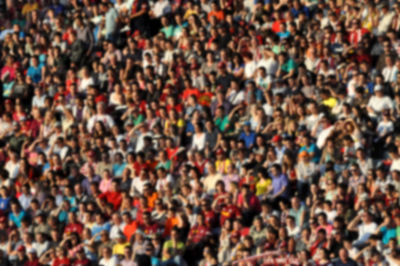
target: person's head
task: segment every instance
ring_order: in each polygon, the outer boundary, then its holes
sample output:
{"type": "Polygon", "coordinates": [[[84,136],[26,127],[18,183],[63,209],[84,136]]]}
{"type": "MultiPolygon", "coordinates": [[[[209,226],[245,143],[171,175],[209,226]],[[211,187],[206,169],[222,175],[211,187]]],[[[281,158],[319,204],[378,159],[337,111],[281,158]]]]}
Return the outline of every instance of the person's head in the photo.
{"type": "Polygon", "coordinates": [[[373,220],[372,214],[369,212],[364,212],[361,217],[363,222],[364,223],[368,224],[372,222],[373,220]]]}
{"type": "Polygon", "coordinates": [[[177,241],[179,238],[179,229],[175,227],[173,229],[172,227],[171,234],[171,239],[175,241],[177,241]]]}
{"type": "Polygon", "coordinates": [[[325,212],[323,212],[319,214],[318,217],[318,223],[321,225],[326,225],[327,221],[327,216],[325,212]]]}
{"type": "Polygon", "coordinates": [[[348,258],[348,252],[346,248],[341,248],[339,251],[339,257],[342,262],[347,262],[348,258]]]}
{"type": "Polygon", "coordinates": [[[326,239],[326,230],[324,229],[319,229],[317,233],[317,238],[320,242],[321,241],[326,239]]]}
{"type": "Polygon", "coordinates": [[[112,251],[110,247],[106,246],[107,247],[103,247],[101,252],[103,257],[107,259],[109,259],[112,255],[112,251]]]}
{"type": "Polygon", "coordinates": [[[278,164],[273,164],[271,168],[271,173],[274,177],[278,177],[281,173],[281,166],[278,164]]]}

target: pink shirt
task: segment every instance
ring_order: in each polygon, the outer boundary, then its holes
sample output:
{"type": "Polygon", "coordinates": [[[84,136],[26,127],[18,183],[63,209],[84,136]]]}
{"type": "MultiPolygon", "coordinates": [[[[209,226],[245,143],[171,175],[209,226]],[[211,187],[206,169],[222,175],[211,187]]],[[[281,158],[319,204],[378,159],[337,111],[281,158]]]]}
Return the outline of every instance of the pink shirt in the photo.
{"type": "Polygon", "coordinates": [[[112,181],[112,179],[102,179],[102,181],[101,181],[99,186],[99,190],[103,193],[110,191],[111,191],[112,181]]]}

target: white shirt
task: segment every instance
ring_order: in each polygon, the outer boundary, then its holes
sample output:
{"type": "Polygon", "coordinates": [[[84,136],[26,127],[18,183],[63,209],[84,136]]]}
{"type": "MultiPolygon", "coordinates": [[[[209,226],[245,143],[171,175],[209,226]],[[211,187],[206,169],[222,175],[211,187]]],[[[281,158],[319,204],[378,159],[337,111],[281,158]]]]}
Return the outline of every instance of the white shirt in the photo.
{"type": "Polygon", "coordinates": [[[266,102],[263,106],[263,109],[267,117],[268,116],[272,116],[273,114],[273,106],[272,106],[267,103],[266,102]]]}
{"type": "Polygon", "coordinates": [[[168,0],[160,0],[162,1],[157,1],[154,5],[152,9],[153,13],[154,13],[155,17],[159,18],[171,12],[171,5],[168,0]]]}
{"type": "Polygon", "coordinates": [[[386,82],[395,82],[396,80],[396,78],[397,70],[395,66],[387,66],[382,70],[382,74],[384,78],[385,83],[386,82]]]}
{"type": "Polygon", "coordinates": [[[144,138],[147,136],[152,137],[153,135],[149,132],[147,132],[147,133],[139,135],[137,139],[135,151],[137,153],[143,150],[144,146],[144,138]]]}
{"type": "Polygon", "coordinates": [[[257,69],[257,63],[256,65],[255,61],[252,61],[250,62],[246,64],[245,63],[244,72],[245,78],[248,79],[252,78],[257,69]]]}
{"type": "Polygon", "coordinates": [[[136,192],[139,192],[141,194],[143,193],[144,185],[148,183],[148,180],[142,180],[138,177],[135,177],[133,180],[131,187],[131,191],[130,193],[132,197],[136,192]]]}
{"type": "Polygon", "coordinates": [[[58,145],[55,145],[54,150],[53,148],[53,153],[58,154],[62,160],[64,160],[69,150],[69,147],[68,146],[58,147],[58,145]]]}
{"type": "Polygon", "coordinates": [[[19,202],[21,206],[24,210],[28,209],[30,204],[33,197],[32,195],[21,194],[19,198],[18,199],[19,202]]]}
{"type": "Polygon", "coordinates": [[[396,171],[394,170],[400,171],[400,158],[396,158],[398,159],[394,159],[392,162],[390,169],[390,171],[396,171]]]}
{"type": "Polygon", "coordinates": [[[386,33],[391,25],[392,23],[393,18],[395,14],[392,12],[387,12],[385,15],[381,16],[379,20],[379,24],[377,28],[379,34],[380,33],[386,33]]]}
{"type": "Polygon", "coordinates": [[[32,106],[35,107],[42,108],[46,105],[45,104],[46,95],[42,95],[38,97],[38,96],[35,95],[32,99],[32,106]]]}
{"type": "Polygon", "coordinates": [[[287,227],[288,235],[289,237],[293,237],[297,238],[300,233],[300,228],[297,226],[296,226],[293,228],[291,228],[287,226],[286,229],[287,227]]]}
{"type": "Polygon", "coordinates": [[[92,85],[94,85],[94,81],[92,77],[88,77],[90,78],[83,78],[80,80],[80,84],[79,85],[78,90],[80,93],[85,92],[86,92],[87,88],[92,85]]]}
{"type": "Polygon", "coordinates": [[[306,117],[306,124],[308,129],[311,130],[312,130],[312,129],[316,123],[320,120],[320,116],[318,115],[310,115],[306,117]]]}
{"type": "Polygon", "coordinates": [[[228,96],[228,100],[233,106],[237,105],[245,100],[245,95],[243,90],[238,91],[234,91],[232,90],[228,96]]]}
{"type": "Polygon", "coordinates": [[[32,244],[32,247],[36,250],[37,254],[39,257],[45,252],[49,249],[50,245],[48,241],[46,241],[42,243],[36,242],[32,244]]]}
{"type": "Polygon", "coordinates": [[[376,223],[372,222],[368,224],[366,224],[362,223],[358,228],[358,232],[359,236],[357,241],[364,242],[365,242],[369,239],[370,235],[374,233],[375,232],[377,227],[376,223]]]}
{"type": "Polygon", "coordinates": [[[315,58],[313,61],[311,58],[306,58],[305,62],[304,62],[306,67],[308,71],[314,72],[316,69],[320,61],[320,59],[319,58],[315,58]]]}
{"type": "Polygon", "coordinates": [[[378,123],[377,131],[381,137],[385,136],[385,135],[394,131],[394,125],[392,121],[382,121],[378,123]]]}
{"type": "Polygon", "coordinates": [[[278,62],[272,57],[271,57],[267,59],[263,59],[259,61],[257,67],[264,67],[266,70],[267,75],[275,75],[278,69],[278,62]]]}
{"type": "MultiPolygon", "coordinates": [[[[0,134],[2,134],[9,129],[12,128],[12,123],[8,122],[5,121],[1,119],[0,122],[0,134]]],[[[8,136],[12,134],[12,132],[10,132],[6,135],[8,136]]]]}
{"type": "Polygon", "coordinates": [[[5,168],[9,173],[9,177],[10,179],[14,179],[16,178],[19,171],[19,163],[18,161],[16,162],[15,163],[10,160],[6,163],[5,168]]]}
{"type": "Polygon", "coordinates": [[[118,265],[118,261],[116,257],[112,256],[114,257],[112,257],[108,259],[104,259],[106,258],[101,259],[99,263],[100,266],[116,266],[118,265]]]}
{"type": "Polygon", "coordinates": [[[121,231],[122,233],[123,231],[123,230],[126,224],[123,221],[122,223],[118,225],[114,224],[111,228],[110,233],[110,238],[113,240],[117,239],[121,231]]]}
{"type": "Polygon", "coordinates": [[[159,191],[165,190],[167,186],[170,186],[168,185],[172,184],[173,180],[172,176],[169,173],[166,177],[158,179],[156,185],[156,190],[159,191]]]}
{"type": "Polygon", "coordinates": [[[204,133],[197,134],[195,133],[192,138],[192,149],[203,150],[205,148],[206,138],[206,134],[204,133]]]}
{"type": "Polygon", "coordinates": [[[385,96],[381,97],[373,96],[369,99],[368,106],[372,108],[375,112],[380,112],[385,109],[387,108],[389,109],[393,109],[393,103],[389,96],[385,96]]]}
{"type": "Polygon", "coordinates": [[[352,99],[355,95],[355,91],[357,83],[355,78],[352,78],[349,82],[347,88],[348,96],[352,97],[352,99]]]}
{"type": "Polygon", "coordinates": [[[90,118],[87,127],[89,132],[92,132],[92,130],[96,122],[100,121],[103,122],[104,126],[108,128],[109,129],[111,129],[114,125],[115,124],[113,119],[110,115],[104,114],[97,114],[90,118]]]}

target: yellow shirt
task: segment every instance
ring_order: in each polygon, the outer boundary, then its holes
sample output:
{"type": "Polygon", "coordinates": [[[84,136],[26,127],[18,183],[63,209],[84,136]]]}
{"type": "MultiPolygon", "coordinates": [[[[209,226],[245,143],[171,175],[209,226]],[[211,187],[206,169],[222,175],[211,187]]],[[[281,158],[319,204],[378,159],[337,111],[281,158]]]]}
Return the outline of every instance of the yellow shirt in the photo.
{"type": "Polygon", "coordinates": [[[191,15],[195,14],[197,15],[198,13],[193,9],[189,9],[185,12],[184,16],[184,20],[187,20],[191,15]]]}
{"type": "Polygon", "coordinates": [[[24,16],[29,13],[33,11],[38,9],[38,5],[36,2],[31,4],[28,3],[24,5],[21,12],[24,16]]]}
{"type": "Polygon", "coordinates": [[[125,247],[130,245],[129,242],[124,242],[126,243],[116,243],[113,247],[112,251],[113,255],[124,255],[124,251],[125,247]]]}
{"type": "Polygon", "coordinates": [[[259,196],[267,193],[268,189],[271,184],[271,179],[268,179],[264,180],[260,179],[256,184],[256,196],[259,196]]]}
{"type": "Polygon", "coordinates": [[[183,128],[181,127],[185,126],[185,123],[183,119],[177,119],[179,120],[175,122],[175,123],[170,120],[167,121],[165,125],[165,130],[167,131],[171,125],[175,125],[179,128],[183,128]]]}
{"type": "Polygon", "coordinates": [[[223,160],[217,160],[215,163],[216,169],[219,173],[226,174],[228,170],[228,168],[231,163],[230,159],[227,159],[223,160]]]}
{"type": "Polygon", "coordinates": [[[333,97],[331,97],[323,101],[323,103],[324,105],[330,107],[328,108],[332,108],[335,107],[337,103],[337,99],[333,97]]]}

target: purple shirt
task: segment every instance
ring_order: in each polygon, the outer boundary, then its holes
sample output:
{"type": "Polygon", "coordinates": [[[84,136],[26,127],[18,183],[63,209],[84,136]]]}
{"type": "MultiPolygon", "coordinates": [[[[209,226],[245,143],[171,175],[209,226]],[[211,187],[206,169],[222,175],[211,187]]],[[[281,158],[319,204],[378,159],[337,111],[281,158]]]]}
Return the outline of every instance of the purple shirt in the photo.
{"type": "Polygon", "coordinates": [[[284,187],[286,188],[284,193],[280,195],[283,197],[287,197],[288,195],[287,187],[288,185],[288,178],[283,173],[278,176],[272,176],[273,196],[274,195],[275,195],[284,187]]]}

